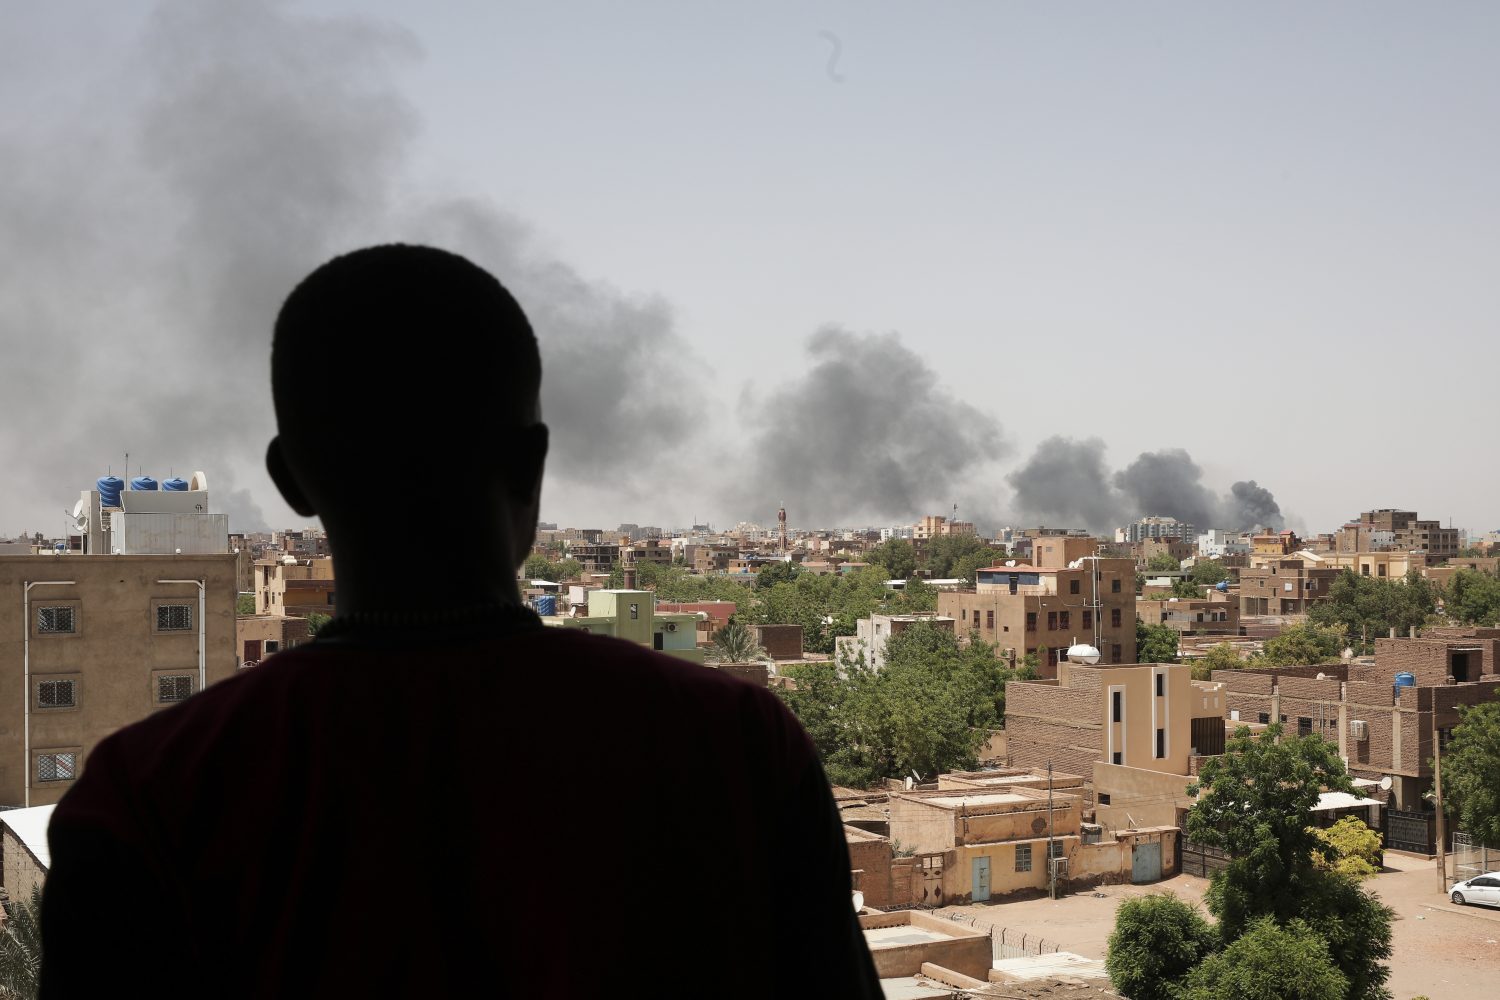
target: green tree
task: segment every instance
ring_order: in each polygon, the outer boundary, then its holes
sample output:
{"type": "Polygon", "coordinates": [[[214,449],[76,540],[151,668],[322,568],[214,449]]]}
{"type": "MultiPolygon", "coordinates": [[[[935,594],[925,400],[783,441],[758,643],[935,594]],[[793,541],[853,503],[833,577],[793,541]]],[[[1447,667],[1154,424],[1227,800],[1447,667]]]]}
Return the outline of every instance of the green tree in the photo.
{"type": "Polygon", "coordinates": [[[1349,995],[1349,981],[1332,960],[1328,943],[1304,921],[1295,919],[1283,926],[1263,917],[1220,953],[1212,955],[1187,975],[1184,990],[1174,995],[1186,1000],[1322,1000],[1349,995]]]}
{"type": "Polygon", "coordinates": [[[766,651],[757,640],[754,632],[736,616],[732,616],[725,625],[714,633],[712,645],[707,655],[711,659],[722,662],[735,663],[743,663],[767,659],[766,651]]]}
{"type": "Polygon", "coordinates": [[[1179,984],[1190,971],[1216,950],[1217,934],[1195,907],[1169,894],[1154,894],[1124,901],[1117,909],[1115,927],[1108,941],[1106,968],[1116,989],[1131,1000],[1174,1000],[1179,984]]]}
{"type": "Polygon", "coordinates": [[[1382,963],[1390,955],[1392,911],[1349,879],[1319,865],[1333,862],[1334,848],[1314,833],[1311,811],[1323,789],[1352,792],[1353,785],[1333,745],[1315,736],[1284,738],[1280,724],[1273,724],[1257,738],[1242,726],[1221,756],[1207,758],[1188,793],[1199,797],[1188,815],[1187,830],[1192,840],[1226,850],[1231,856],[1228,866],[1214,875],[1205,898],[1224,942],[1232,942],[1248,931],[1255,920],[1268,917],[1284,928],[1295,918],[1306,922],[1326,943],[1334,963],[1348,982],[1346,998],[1364,1000],[1390,996],[1383,985],[1390,972],[1382,963]]]}
{"type": "Polygon", "coordinates": [[[1209,649],[1203,657],[1192,660],[1192,678],[1196,680],[1210,680],[1212,671],[1222,669],[1241,669],[1245,664],[1239,653],[1230,642],[1224,641],[1209,649]]]}
{"type": "Polygon", "coordinates": [[[1374,875],[1380,871],[1382,852],[1381,835],[1355,816],[1345,816],[1328,828],[1313,828],[1313,834],[1332,850],[1331,855],[1315,853],[1314,864],[1358,881],[1374,875]]]}
{"type": "Polygon", "coordinates": [[[1339,629],[1306,623],[1291,626],[1280,634],[1264,641],[1262,654],[1256,658],[1257,665],[1272,666],[1313,665],[1340,662],[1344,636],[1339,629]]]}
{"type": "Polygon", "coordinates": [[[1460,723],[1455,727],[1442,759],[1445,810],[1457,818],[1462,829],[1489,844],[1500,844],[1500,699],[1460,708],[1460,723]]]}
{"type": "Polygon", "coordinates": [[[891,610],[895,613],[911,614],[936,612],[938,589],[919,578],[913,577],[908,579],[905,586],[892,603],[891,610]]]}
{"type": "Polygon", "coordinates": [[[557,581],[556,564],[543,555],[539,554],[534,554],[526,558],[523,567],[523,575],[527,580],[538,579],[552,581],[557,581]]]}
{"type": "Polygon", "coordinates": [[[6,921],[0,936],[0,996],[33,1000],[37,995],[39,974],[42,957],[42,942],[40,927],[42,888],[34,885],[26,898],[12,900],[5,905],[6,921]]]}
{"type": "Polygon", "coordinates": [[[1136,623],[1137,645],[1137,663],[1176,663],[1178,654],[1180,634],[1168,624],[1147,624],[1138,618],[1136,623]]]}
{"type": "Polygon", "coordinates": [[[914,546],[907,539],[891,538],[869,550],[866,556],[867,562],[884,567],[889,579],[909,579],[915,572],[917,564],[914,546]]]}
{"type": "Polygon", "coordinates": [[[1363,640],[1386,636],[1392,627],[1404,635],[1410,628],[1422,626],[1436,608],[1438,592],[1431,583],[1414,571],[1400,580],[1359,575],[1345,568],[1330,586],[1327,598],[1311,604],[1307,615],[1312,624],[1333,628],[1341,634],[1340,647],[1347,641],[1366,653],[1363,640]]]}
{"type": "Polygon", "coordinates": [[[254,615],[257,613],[256,602],[256,595],[252,593],[239,593],[236,599],[236,615],[241,616],[254,615]]]}
{"type": "Polygon", "coordinates": [[[1190,579],[1175,579],[1172,583],[1170,596],[1190,600],[1201,600],[1204,596],[1204,588],[1190,579]]]}
{"type": "Polygon", "coordinates": [[[761,567],[756,574],[756,589],[773,587],[777,584],[791,582],[797,578],[801,572],[801,568],[789,561],[775,561],[761,567]]]}
{"type": "Polygon", "coordinates": [[[1146,565],[1147,571],[1173,572],[1181,570],[1181,561],[1166,552],[1158,552],[1149,559],[1146,565]]]}
{"type": "Polygon", "coordinates": [[[310,612],[306,617],[309,636],[316,636],[319,632],[331,619],[329,615],[316,612],[310,612]]]}
{"type": "Polygon", "coordinates": [[[1191,578],[1195,583],[1205,586],[1212,586],[1228,578],[1228,574],[1221,560],[1215,559],[1200,559],[1195,562],[1191,572],[1191,578]]]}
{"type": "Polygon", "coordinates": [[[985,561],[979,565],[989,565],[994,555],[985,542],[976,535],[968,534],[941,535],[931,539],[927,543],[924,567],[932,578],[948,578],[958,575],[956,568],[963,559],[982,557],[985,561]]]}
{"type": "Polygon", "coordinates": [[[958,559],[954,564],[948,576],[961,579],[969,586],[975,585],[978,570],[989,566],[1002,564],[1008,557],[1004,550],[987,548],[971,552],[958,559]]]}
{"type": "Polygon", "coordinates": [[[1500,579],[1488,573],[1460,567],[1451,577],[1444,594],[1444,610],[1450,619],[1467,624],[1494,626],[1500,619],[1500,579]]]}

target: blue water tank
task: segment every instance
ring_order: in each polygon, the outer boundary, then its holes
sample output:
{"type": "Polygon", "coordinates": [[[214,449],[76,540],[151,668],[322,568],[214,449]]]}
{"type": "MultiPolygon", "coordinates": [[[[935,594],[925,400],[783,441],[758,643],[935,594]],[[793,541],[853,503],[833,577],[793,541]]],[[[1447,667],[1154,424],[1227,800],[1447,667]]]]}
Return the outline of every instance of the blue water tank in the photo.
{"type": "Polygon", "coordinates": [[[106,507],[120,507],[120,494],[125,484],[119,477],[110,476],[99,478],[96,482],[97,489],[100,494],[101,504],[106,507]]]}
{"type": "Polygon", "coordinates": [[[1230,586],[1228,581],[1224,580],[1215,585],[1215,589],[1220,592],[1227,592],[1230,586]]]}
{"type": "Polygon", "coordinates": [[[557,614],[557,598],[555,595],[548,594],[535,597],[535,609],[540,616],[552,616],[557,614]]]}
{"type": "Polygon", "coordinates": [[[132,478],[130,485],[131,491],[154,491],[158,489],[158,482],[149,476],[140,476],[132,478]]]}
{"type": "Polygon", "coordinates": [[[1413,674],[1409,672],[1400,672],[1395,675],[1394,689],[1398,694],[1401,687],[1415,687],[1415,678],[1413,674]]]}
{"type": "Polygon", "coordinates": [[[189,483],[179,477],[173,477],[161,483],[162,491],[183,492],[188,491],[189,487],[189,483]]]}
{"type": "Polygon", "coordinates": [[[55,551],[63,551],[67,548],[64,542],[57,542],[55,545],[55,551]]]}

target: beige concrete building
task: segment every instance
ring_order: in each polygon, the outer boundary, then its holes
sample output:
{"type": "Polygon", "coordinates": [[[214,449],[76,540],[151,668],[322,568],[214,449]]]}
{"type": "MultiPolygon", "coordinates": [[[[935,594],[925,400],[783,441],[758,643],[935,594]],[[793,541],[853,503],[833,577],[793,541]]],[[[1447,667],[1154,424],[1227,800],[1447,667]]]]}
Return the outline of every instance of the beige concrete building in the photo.
{"type": "MultiPolygon", "coordinates": [[[[1053,677],[1062,654],[1076,641],[1095,645],[1106,663],[1129,663],[1135,659],[1135,566],[1130,559],[1079,557],[1060,566],[1005,564],[979,570],[974,590],[943,592],[938,594],[938,613],[956,619],[960,634],[977,633],[980,639],[1021,656],[1047,650],[1039,669],[1043,677],[1053,677]]],[[[1090,540],[1058,536],[1036,539],[1043,563],[1061,559],[1090,540]]]]}
{"type": "Polygon", "coordinates": [[[0,873],[4,890],[11,902],[29,900],[32,889],[43,886],[50,866],[50,848],[47,837],[47,829],[55,805],[46,805],[0,811],[0,854],[3,858],[0,873]]]}
{"type": "Polygon", "coordinates": [[[210,555],[0,556],[0,704],[11,718],[0,730],[0,805],[33,806],[56,802],[76,778],[94,745],[114,731],[236,672],[236,559],[232,553],[210,555]]]}
{"type": "Polygon", "coordinates": [[[1303,549],[1294,554],[1311,568],[1347,569],[1361,576],[1396,579],[1404,577],[1411,571],[1423,572],[1427,565],[1427,557],[1424,553],[1389,550],[1370,552],[1331,552],[1321,553],[1303,549]]]}
{"type": "Polygon", "coordinates": [[[288,556],[256,562],[256,610],[258,614],[306,616],[312,612],[331,616],[336,616],[336,597],[334,565],[330,557],[296,560],[288,556]]]}
{"type": "Polygon", "coordinates": [[[235,626],[235,647],[238,664],[241,668],[258,665],[264,659],[282,650],[293,648],[310,640],[307,619],[294,616],[256,615],[252,616],[237,616],[235,626]]]}
{"type": "Polygon", "coordinates": [[[1166,597],[1158,600],[1136,600],[1136,616],[1148,624],[1165,624],[1186,635],[1199,636],[1238,636],[1240,611],[1238,603],[1225,600],[1203,599],[1183,599],[1166,597]]]}
{"type": "Polygon", "coordinates": [[[1009,764],[1014,767],[1035,768],[1048,765],[1089,778],[1085,800],[1094,806],[1095,821],[1107,829],[1176,825],[1194,757],[1222,753],[1225,743],[1225,697],[1222,683],[1193,681],[1188,664],[1147,664],[1111,666],[1062,663],[1056,681],[1013,682],[1007,686],[1006,722],[1009,764]]]}

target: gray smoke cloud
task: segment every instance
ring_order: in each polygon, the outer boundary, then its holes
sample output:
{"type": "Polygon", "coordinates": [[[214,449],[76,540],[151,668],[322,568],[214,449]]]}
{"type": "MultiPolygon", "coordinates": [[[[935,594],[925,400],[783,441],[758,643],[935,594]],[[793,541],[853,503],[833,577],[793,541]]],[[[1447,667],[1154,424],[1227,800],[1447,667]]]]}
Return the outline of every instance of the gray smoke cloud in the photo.
{"type": "Polygon", "coordinates": [[[767,501],[784,501],[796,524],[857,526],[894,518],[907,522],[926,513],[948,513],[957,501],[962,519],[988,518],[992,497],[982,485],[984,468],[1008,451],[999,424],[991,417],[943,390],[931,368],[895,334],[860,334],[830,325],[811,334],[805,345],[808,365],[802,376],[742,405],[743,417],[754,433],[744,470],[732,465],[726,472],[726,504],[736,510],[765,509],[767,501]]]}
{"type": "Polygon", "coordinates": [[[8,416],[0,433],[0,462],[29,470],[30,511],[59,507],[108,470],[123,474],[123,453],[152,476],[207,469],[216,506],[229,511],[234,531],[268,527],[254,499],[272,489],[259,464],[274,427],[267,374],[270,327],[282,299],[305,273],[337,253],[372,242],[436,242],[470,255],[513,289],[537,328],[547,375],[542,408],[554,435],[549,478],[570,490],[603,489],[625,497],[655,475],[653,444],[681,440],[700,414],[698,397],[676,385],[667,393],[657,358],[683,349],[670,312],[659,300],[634,298],[587,279],[538,250],[525,225],[482,201],[414,196],[408,171],[421,122],[397,86],[398,73],[422,55],[414,35],[361,17],[305,17],[281,3],[237,0],[168,0],[153,12],[138,51],[95,84],[98,100],[88,115],[38,118],[0,138],[8,178],[0,188],[0,350],[0,393],[8,416]]]}
{"type": "Polygon", "coordinates": [[[1006,478],[1015,492],[1015,507],[1022,516],[1041,519],[1055,526],[1083,526],[1094,532],[1106,532],[1144,515],[1164,515],[1191,523],[1200,529],[1215,528],[1245,530],[1257,527],[1280,528],[1286,521],[1272,493],[1252,480],[1235,482],[1227,494],[1219,496],[1202,483],[1202,471],[1186,450],[1171,449],[1142,453],[1126,467],[1111,474],[1104,457],[1105,445],[1098,437],[1080,440],[1054,436],[1041,443],[1025,464],[1006,478]]]}

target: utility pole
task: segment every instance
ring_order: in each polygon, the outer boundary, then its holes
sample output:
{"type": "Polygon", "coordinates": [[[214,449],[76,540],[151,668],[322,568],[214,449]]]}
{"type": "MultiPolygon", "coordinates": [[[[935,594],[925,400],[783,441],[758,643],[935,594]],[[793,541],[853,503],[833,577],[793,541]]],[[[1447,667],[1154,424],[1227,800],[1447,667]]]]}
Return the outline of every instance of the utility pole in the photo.
{"type": "Polygon", "coordinates": [[[1056,900],[1057,896],[1056,891],[1055,867],[1053,863],[1053,779],[1052,775],[1053,769],[1052,759],[1048,759],[1048,811],[1047,826],[1048,830],[1047,865],[1050,898],[1056,900]]]}
{"type": "Polygon", "coordinates": [[[1440,891],[1446,895],[1448,889],[1445,844],[1445,830],[1441,784],[1441,756],[1440,735],[1437,725],[1437,711],[1433,711],[1433,729],[1436,824],[1437,872],[1438,870],[1440,891]]]}

